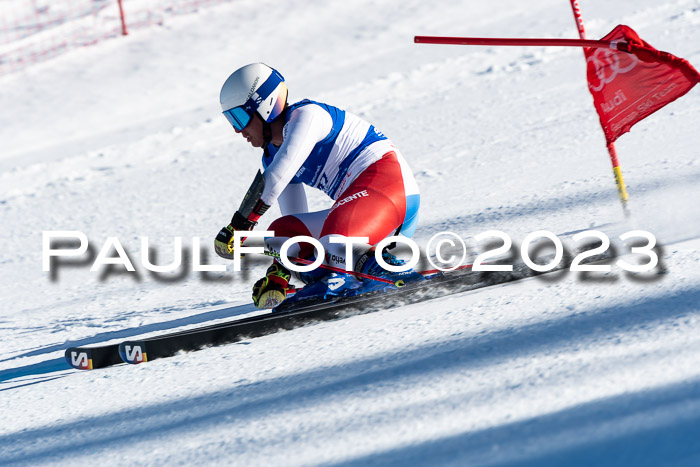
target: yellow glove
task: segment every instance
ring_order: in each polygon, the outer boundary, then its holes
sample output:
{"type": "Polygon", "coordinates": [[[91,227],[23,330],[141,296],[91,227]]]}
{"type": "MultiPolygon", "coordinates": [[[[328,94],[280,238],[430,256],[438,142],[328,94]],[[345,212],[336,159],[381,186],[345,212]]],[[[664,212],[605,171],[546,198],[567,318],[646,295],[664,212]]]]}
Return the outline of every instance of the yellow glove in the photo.
{"type": "MultiPolygon", "coordinates": [[[[250,231],[258,223],[246,219],[240,212],[236,212],[234,215],[230,224],[220,230],[215,239],[214,244],[216,253],[223,258],[228,259],[233,259],[234,245],[235,242],[234,231],[250,231]]],[[[239,247],[243,242],[246,237],[242,237],[239,243],[239,247]]]]}
{"type": "Polygon", "coordinates": [[[233,228],[231,224],[221,229],[217,235],[214,244],[216,253],[221,257],[227,259],[233,259],[234,243],[234,238],[233,234],[235,230],[233,228]]]}

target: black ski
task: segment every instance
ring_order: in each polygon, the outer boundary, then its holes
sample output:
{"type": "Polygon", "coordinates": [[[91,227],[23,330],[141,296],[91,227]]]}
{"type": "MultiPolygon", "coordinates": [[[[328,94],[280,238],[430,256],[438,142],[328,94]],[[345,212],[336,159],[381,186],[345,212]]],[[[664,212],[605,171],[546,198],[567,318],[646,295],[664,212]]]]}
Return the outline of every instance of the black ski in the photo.
{"type": "MultiPolygon", "coordinates": [[[[71,367],[81,370],[87,370],[98,369],[120,364],[124,362],[120,354],[120,344],[110,344],[110,345],[78,347],[71,347],[66,350],[64,356],[66,361],[71,367]]],[[[193,332],[203,332],[233,325],[234,324],[242,324],[252,320],[258,320],[260,316],[245,318],[240,318],[218,324],[205,326],[189,330],[177,331],[160,336],[156,339],[169,338],[174,338],[181,335],[193,332]]],[[[124,349],[124,354],[133,355],[135,362],[140,362],[142,359],[138,353],[138,349],[135,350],[135,354],[130,350],[124,349]]],[[[428,275],[435,272],[433,271],[425,271],[421,274],[428,275]]],[[[329,301],[315,302],[330,305],[329,301]]]]}
{"type": "Polygon", "coordinates": [[[332,301],[311,299],[286,305],[286,301],[272,313],[253,317],[202,329],[196,329],[172,335],[122,342],[119,347],[119,354],[124,362],[135,364],[172,356],[180,352],[192,351],[212,346],[216,346],[271,334],[284,330],[289,330],[312,323],[348,317],[357,314],[367,313],[432,299],[451,294],[509,282],[539,274],[523,265],[510,272],[488,272],[478,273],[466,270],[435,277],[429,280],[411,283],[401,288],[338,298],[332,301]]]}
{"type": "MultiPolygon", "coordinates": [[[[555,268],[544,273],[537,272],[521,263],[515,265],[512,272],[474,272],[468,267],[440,275],[434,275],[429,280],[411,283],[401,288],[373,292],[328,300],[310,298],[300,301],[283,302],[274,312],[197,328],[175,332],[151,338],[125,341],[118,345],[70,348],[66,351],[65,358],[74,369],[97,369],[121,363],[141,363],[175,355],[180,352],[197,350],[206,347],[226,344],[275,333],[282,330],[289,330],[315,322],[344,318],[355,314],[366,313],[415,303],[451,294],[514,281],[542,274],[554,273],[568,267],[572,256],[566,255],[565,259],[555,268]]],[[[617,256],[614,250],[583,259],[582,264],[605,261],[617,256]]],[[[550,258],[542,258],[546,263],[550,258]]]]}
{"type": "Polygon", "coordinates": [[[89,370],[106,367],[122,363],[119,353],[119,344],[93,347],[70,347],[65,352],[65,359],[69,365],[76,369],[85,370],[89,370]]]}
{"type": "Polygon", "coordinates": [[[537,274],[525,266],[515,268],[513,272],[490,272],[476,273],[467,268],[419,282],[409,283],[405,287],[328,300],[310,298],[300,302],[283,302],[274,312],[197,328],[175,332],[156,337],[139,340],[127,340],[118,345],[69,348],[64,355],[68,364],[77,369],[98,369],[122,363],[141,363],[175,355],[180,352],[197,350],[206,347],[227,344],[275,333],[281,330],[289,330],[311,323],[347,317],[354,314],[365,313],[409,304],[440,297],[446,295],[512,281],[537,274]]]}
{"type": "MultiPolygon", "coordinates": [[[[66,350],[64,355],[67,363],[75,369],[86,370],[98,369],[124,363],[119,354],[119,344],[100,345],[85,347],[71,347],[66,350]]],[[[233,320],[219,324],[203,326],[195,329],[200,330],[205,330],[209,328],[230,324],[239,320],[233,320]]],[[[188,330],[184,330],[165,334],[163,337],[175,336],[184,333],[191,332],[188,330]]]]}

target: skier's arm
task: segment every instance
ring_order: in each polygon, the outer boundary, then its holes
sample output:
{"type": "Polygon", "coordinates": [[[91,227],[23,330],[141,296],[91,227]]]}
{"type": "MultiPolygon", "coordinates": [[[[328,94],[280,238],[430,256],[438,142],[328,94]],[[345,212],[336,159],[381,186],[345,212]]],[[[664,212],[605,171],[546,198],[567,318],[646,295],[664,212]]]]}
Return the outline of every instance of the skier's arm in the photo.
{"type": "Polygon", "coordinates": [[[333,122],[331,116],[319,106],[311,104],[299,108],[293,111],[284,129],[284,141],[271,163],[264,172],[265,184],[261,199],[267,205],[272,205],[276,201],[306,160],[316,144],[324,139],[331,131],[333,122]]]}
{"type": "Polygon", "coordinates": [[[308,213],[308,206],[306,194],[302,183],[290,183],[279,196],[278,201],[282,215],[296,214],[301,213],[308,213]]]}
{"type": "MultiPolygon", "coordinates": [[[[260,197],[264,188],[264,179],[262,174],[259,170],[254,179],[239,208],[235,213],[228,225],[220,230],[215,239],[215,250],[218,255],[227,259],[233,259],[234,243],[234,231],[251,231],[257,223],[258,219],[267,211],[269,205],[264,204],[260,197]]],[[[241,238],[241,243],[246,239],[241,238]]]]}
{"type": "MultiPolygon", "coordinates": [[[[242,230],[248,231],[253,229],[259,219],[280,196],[306,160],[315,145],[326,137],[332,128],[332,119],[328,113],[317,105],[308,105],[297,109],[292,113],[284,128],[284,142],[277,152],[273,161],[267,168],[263,175],[259,172],[245,197],[239,209],[234,215],[229,225],[221,229],[215,240],[215,249],[218,255],[231,260],[234,247],[234,241],[233,232],[242,230]]],[[[305,193],[302,204],[306,205],[305,193]]]]}

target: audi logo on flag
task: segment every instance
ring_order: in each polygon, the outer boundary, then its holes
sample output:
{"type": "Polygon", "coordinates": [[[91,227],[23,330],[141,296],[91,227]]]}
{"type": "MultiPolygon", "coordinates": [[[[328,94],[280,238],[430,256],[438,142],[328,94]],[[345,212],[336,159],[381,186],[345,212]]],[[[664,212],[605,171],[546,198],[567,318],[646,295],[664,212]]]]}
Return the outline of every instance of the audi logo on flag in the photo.
{"type": "Polygon", "coordinates": [[[587,56],[588,72],[588,83],[591,90],[597,92],[602,90],[605,85],[611,82],[616,78],[618,74],[623,74],[628,72],[635,68],[639,60],[634,54],[621,53],[610,49],[600,48],[596,48],[587,56]]]}

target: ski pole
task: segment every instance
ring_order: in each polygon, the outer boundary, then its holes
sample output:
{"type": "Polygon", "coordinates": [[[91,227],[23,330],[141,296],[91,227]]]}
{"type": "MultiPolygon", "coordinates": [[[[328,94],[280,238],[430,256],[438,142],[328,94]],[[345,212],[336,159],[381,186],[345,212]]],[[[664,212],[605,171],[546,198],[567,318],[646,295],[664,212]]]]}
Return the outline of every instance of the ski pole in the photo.
{"type": "MultiPolygon", "coordinates": [[[[393,281],[383,278],[350,270],[350,271],[324,264],[320,264],[319,267],[335,272],[345,274],[350,274],[359,277],[386,283],[399,287],[403,287],[406,283],[402,280],[393,281]]],[[[296,257],[290,257],[286,257],[291,261],[299,262],[303,264],[313,264],[314,261],[309,260],[296,257]]],[[[262,255],[273,257],[278,259],[281,258],[281,254],[268,251],[263,251],[262,255]]]]}
{"type": "Polygon", "coordinates": [[[581,39],[533,38],[492,38],[458,37],[420,36],[414,36],[414,43],[461,45],[484,45],[507,46],[557,46],[607,48],[628,52],[627,47],[628,43],[624,41],[590,40],[581,39]]]}

